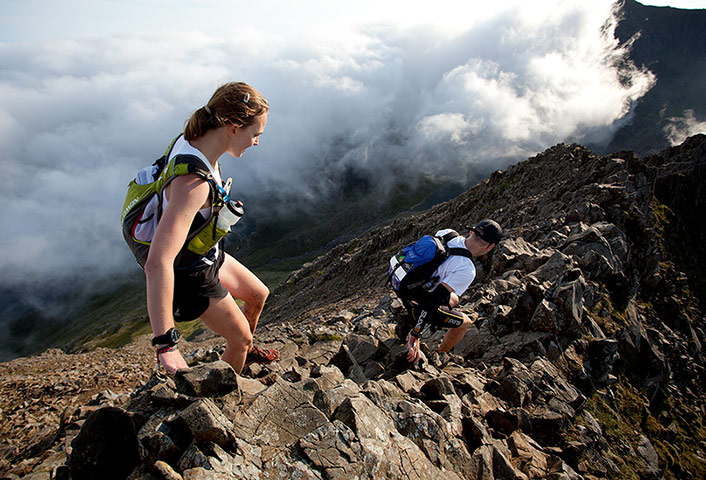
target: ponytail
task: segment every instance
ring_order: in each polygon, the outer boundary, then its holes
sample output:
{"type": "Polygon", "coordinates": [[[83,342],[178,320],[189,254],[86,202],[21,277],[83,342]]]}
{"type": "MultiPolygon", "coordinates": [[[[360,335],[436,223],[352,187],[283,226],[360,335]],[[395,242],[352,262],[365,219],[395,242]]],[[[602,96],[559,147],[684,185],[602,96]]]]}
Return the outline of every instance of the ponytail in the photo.
{"type": "Polygon", "coordinates": [[[187,142],[200,137],[210,130],[226,125],[233,124],[239,127],[245,127],[253,123],[255,118],[269,111],[269,104],[259,91],[243,82],[230,82],[219,87],[214,93],[208,103],[194,112],[186,123],[184,130],[184,136],[187,142]]]}

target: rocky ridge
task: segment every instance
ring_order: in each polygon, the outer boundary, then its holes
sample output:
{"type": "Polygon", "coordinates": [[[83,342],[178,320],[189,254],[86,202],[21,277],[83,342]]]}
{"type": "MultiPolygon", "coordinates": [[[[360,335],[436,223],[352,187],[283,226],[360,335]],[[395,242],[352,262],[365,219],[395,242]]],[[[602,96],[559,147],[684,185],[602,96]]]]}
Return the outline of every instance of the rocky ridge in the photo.
{"type": "MultiPolygon", "coordinates": [[[[660,154],[640,159],[628,151],[600,158],[579,145],[559,145],[494,175],[459,197],[417,216],[400,218],[336,248],[292,275],[270,300],[255,341],[281,349],[281,360],[269,366],[251,366],[240,377],[219,359],[220,341],[203,334],[183,344],[193,368],[172,378],[150,373],[147,365],[133,369],[140,387],[93,395],[86,404],[68,410],[30,450],[16,445],[15,457],[5,454],[8,478],[129,478],[134,479],[307,478],[313,479],[412,478],[488,479],[703,478],[706,473],[704,341],[702,225],[706,155],[706,136],[700,135],[660,154]],[[386,262],[401,246],[445,226],[460,230],[484,216],[496,218],[508,233],[491,257],[477,259],[478,277],[460,306],[476,321],[451,355],[434,351],[443,332],[429,332],[423,339],[423,359],[414,366],[404,362],[404,347],[393,331],[402,313],[385,284],[386,262]]],[[[3,379],[24,369],[22,359],[3,365],[3,379]]],[[[2,412],[4,420],[19,418],[20,404],[2,412]]],[[[152,357],[148,353],[133,351],[135,357],[152,357]]]]}

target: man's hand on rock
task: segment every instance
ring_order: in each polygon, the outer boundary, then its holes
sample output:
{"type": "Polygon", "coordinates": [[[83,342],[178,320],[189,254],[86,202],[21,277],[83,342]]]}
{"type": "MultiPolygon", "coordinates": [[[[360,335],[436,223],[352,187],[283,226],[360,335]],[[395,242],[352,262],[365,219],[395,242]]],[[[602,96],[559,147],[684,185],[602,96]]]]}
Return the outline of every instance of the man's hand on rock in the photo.
{"type": "Polygon", "coordinates": [[[414,336],[410,334],[407,346],[408,352],[407,357],[408,362],[412,363],[417,361],[420,357],[420,342],[419,338],[414,336]]]}

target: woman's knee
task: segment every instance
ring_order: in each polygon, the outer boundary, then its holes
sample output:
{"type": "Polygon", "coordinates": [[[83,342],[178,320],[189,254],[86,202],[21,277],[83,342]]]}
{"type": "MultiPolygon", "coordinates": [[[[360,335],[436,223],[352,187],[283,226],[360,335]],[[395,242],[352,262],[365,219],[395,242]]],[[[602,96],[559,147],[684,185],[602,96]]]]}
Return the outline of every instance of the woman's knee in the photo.
{"type": "Polygon", "coordinates": [[[230,344],[234,346],[239,345],[248,345],[252,344],[253,338],[249,323],[232,298],[228,296],[221,299],[211,299],[211,304],[206,312],[201,316],[201,320],[212,330],[224,338],[230,344]]]}
{"type": "Polygon", "coordinates": [[[222,335],[228,344],[229,345],[237,350],[242,350],[249,351],[253,343],[253,336],[249,328],[232,328],[224,335],[222,335]]]}
{"type": "Polygon", "coordinates": [[[227,342],[235,347],[240,349],[244,349],[246,352],[250,350],[253,344],[253,336],[248,329],[248,332],[241,335],[233,339],[227,339],[227,342]]]}
{"type": "Polygon", "coordinates": [[[259,300],[263,303],[264,303],[270,294],[270,290],[269,289],[264,283],[260,282],[256,289],[255,294],[259,300]]]}
{"type": "Polygon", "coordinates": [[[269,295],[270,291],[268,287],[258,279],[251,287],[248,297],[243,299],[246,303],[263,306],[265,302],[269,295]]]}

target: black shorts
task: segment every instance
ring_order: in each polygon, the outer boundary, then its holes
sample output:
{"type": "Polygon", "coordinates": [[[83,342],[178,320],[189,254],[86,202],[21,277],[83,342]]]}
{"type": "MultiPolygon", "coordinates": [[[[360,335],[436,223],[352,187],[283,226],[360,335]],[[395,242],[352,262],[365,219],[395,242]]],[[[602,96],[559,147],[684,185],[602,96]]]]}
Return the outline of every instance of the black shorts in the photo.
{"type": "MultiPolygon", "coordinates": [[[[434,310],[429,312],[425,322],[437,328],[454,328],[463,325],[464,317],[462,313],[447,306],[441,306],[434,310]]],[[[419,320],[419,314],[423,309],[419,306],[409,301],[403,301],[404,305],[415,323],[419,320]]]]}
{"type": "Polygon", "coordinates": [[[222,247],[215,262],[200,269],[183,271],[177,270],[175,274],[175,282],[173,302],[173,311],[175,322],[181,322],[194,320],[203,314],[209,306],[211,298],[220,299],[227,295],[228,291],[221,283],[218,276],[219,270],[226,258],[222,247]]]}

